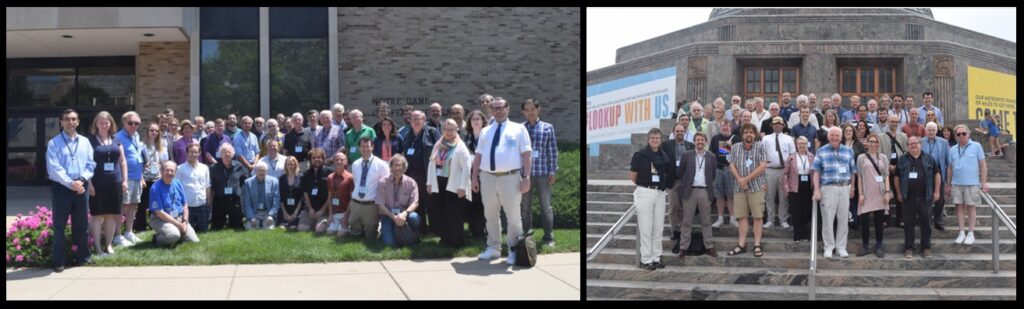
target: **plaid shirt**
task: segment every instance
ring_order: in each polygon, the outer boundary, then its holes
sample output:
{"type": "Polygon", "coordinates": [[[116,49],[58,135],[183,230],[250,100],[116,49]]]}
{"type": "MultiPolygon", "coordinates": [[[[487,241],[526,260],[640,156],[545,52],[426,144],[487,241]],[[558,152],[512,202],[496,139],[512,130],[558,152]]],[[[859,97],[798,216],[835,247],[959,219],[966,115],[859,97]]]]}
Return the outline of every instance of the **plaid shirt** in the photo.
{"type": "MultiPolygon", "coordinates": [[[[753,142],[751,150],[745,149],[742,141],[733,145],[730,153],[728,157],[728,161],[735,165],[740,177],[745,177],[753,172],[764,161],[766,165],[770,160],[768,157],[768,153],[760,142],[753,142]],[[746,163],[748,159],[751,160],[751,164],[747,165],[746,163]]],[[[756,177],[749,183],[747,192],[757,192],[766,189],[766,173],[762,173],[756,177]]],[[[743,192],[737,182],[734,192],[743,192]]]]}
{"type": "Polygon", "coordinates": [[[557,170],[557,158],[558,154],[554,130],[552,124],[538,120],[537,124],[530,124],[527,120],[524,124],[529,134],[533,150],[532,155],[531,176],[541,176],[554,175],[557,170]]]}
{"type": "Polygon", "coordinates": [[[856,172],[856,168],[853,149],[845,145],[840,145],[838,151],[833,148],[831,144],[826,144],[817,151],[813,163],[814,170],[820,173],[820,185],[826,185],[834,183],[849,182],[851,178],[856,172]]]}
{"type": "Polygon", "coordinates": [[[328,131],[322,128],[316,132],[313,144],[313,148],[322,148],[324,151],[327,157],[332,157],[337,151],[342,150],[344,138],[341,128],[337,126],[332,126],[328,131]]]}

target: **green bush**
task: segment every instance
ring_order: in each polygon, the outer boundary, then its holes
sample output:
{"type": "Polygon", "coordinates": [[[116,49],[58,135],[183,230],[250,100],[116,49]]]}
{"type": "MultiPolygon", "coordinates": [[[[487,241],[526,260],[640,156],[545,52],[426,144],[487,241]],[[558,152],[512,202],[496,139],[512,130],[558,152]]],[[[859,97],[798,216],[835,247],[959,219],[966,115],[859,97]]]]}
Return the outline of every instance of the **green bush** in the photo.
{"type": "MultiPolygon", "coordinates": [[[[552,189],[551,201],[554,218],[554,228],[580,228],[579,204],[582,199],[580,195],[580,164],[581,156],[579,143],[559,143],[558,170],[556,177],[556,182],[552,189]]],[[[535,195],[532,209],[533,213],[533,224],[535,229],[541,228],[542,220],[541,208],[535,195]]]]}

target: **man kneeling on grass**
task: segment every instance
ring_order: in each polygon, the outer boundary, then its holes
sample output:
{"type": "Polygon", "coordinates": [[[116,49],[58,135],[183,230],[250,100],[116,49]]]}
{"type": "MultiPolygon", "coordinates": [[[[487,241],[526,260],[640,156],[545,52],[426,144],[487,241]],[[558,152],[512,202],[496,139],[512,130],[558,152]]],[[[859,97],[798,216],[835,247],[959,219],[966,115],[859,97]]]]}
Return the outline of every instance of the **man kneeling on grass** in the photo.
{"type": "Polygon", "coordinates": [[[200,242],[194,230],[188,223],[189,216],[188,207],[185,198],[185,194],[182,184],[175,177],[177,167],[174,161],[168,160],[161,163],[161,180],[153,184],[150,190],[149,200],[151,217],[151,226],[155,232],[154,241],[157,245],[166,246],[172,246],[180,241],[200,242]]]}
{"type": "Polygon", "coordinates": [[[408,167],[408,163],[404,156],[397,154],[390,158],[390,174],[378,181],[377,192],[375,200],[380,213],[381,235],[382,243],[393,248],[397,245],[395,234],[397,228],[410,224],[413,230],[418,230],[420,225],[420,218],[415,211],[418,206],[418,192],[416,183],[411,177],[404,175],[408,167]]]}
{"type": "Polygon", "coordinates": [[[245,213],[246,222],[244,227],[248,230],[255,229],[272,229],[275,223],[273,218],[275,217],[280,207],[280,196],[278,179],[271,177],[267,177],[268,165],[264,162],[260,161],[255,166],[256,175],[245,180],[242,190],[243,202],[242,206],[245,213]]]}

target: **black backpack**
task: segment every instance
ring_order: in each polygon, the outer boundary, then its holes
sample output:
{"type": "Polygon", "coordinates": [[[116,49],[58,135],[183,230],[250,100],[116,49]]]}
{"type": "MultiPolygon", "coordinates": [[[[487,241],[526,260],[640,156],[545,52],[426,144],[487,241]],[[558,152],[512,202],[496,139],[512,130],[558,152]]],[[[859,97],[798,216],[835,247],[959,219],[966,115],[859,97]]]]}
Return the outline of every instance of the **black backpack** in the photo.
{"type": "Polygon", "coordinates": [[[516,254],[515,265],[523,267],[533,267],[536,263],[537,253],[537,249],[533,235],[533,231],[532,229],[517,238],[517,243],[512,247],[516,254]]]}
{"type": "Polygon", "coordinates": [[[691,256],[698,256],[706,254],[706,249],[703,243],[703,236],[701,232],[693,232],[691,236],[690,243],[686,251],[686,255],[691,256]]]}

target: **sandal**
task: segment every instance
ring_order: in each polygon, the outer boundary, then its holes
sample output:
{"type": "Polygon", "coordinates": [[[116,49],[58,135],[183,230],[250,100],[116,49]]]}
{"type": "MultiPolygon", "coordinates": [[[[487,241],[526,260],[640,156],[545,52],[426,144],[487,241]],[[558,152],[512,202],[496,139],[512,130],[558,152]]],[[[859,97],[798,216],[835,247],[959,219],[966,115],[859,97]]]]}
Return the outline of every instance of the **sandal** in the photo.
{"type": "Polygon", "coordinates": [[[746,248],[737,245],[733,250],[727,253],[728,256],[732,256],[744,253],[746,252],[746,248]]]}
{"type": "Polygon", "coordinates": [[[753,252],[755,257],[761,257],[763,256],[763,252],[760,245],[755,245],[754,248],[753,252]]]}

